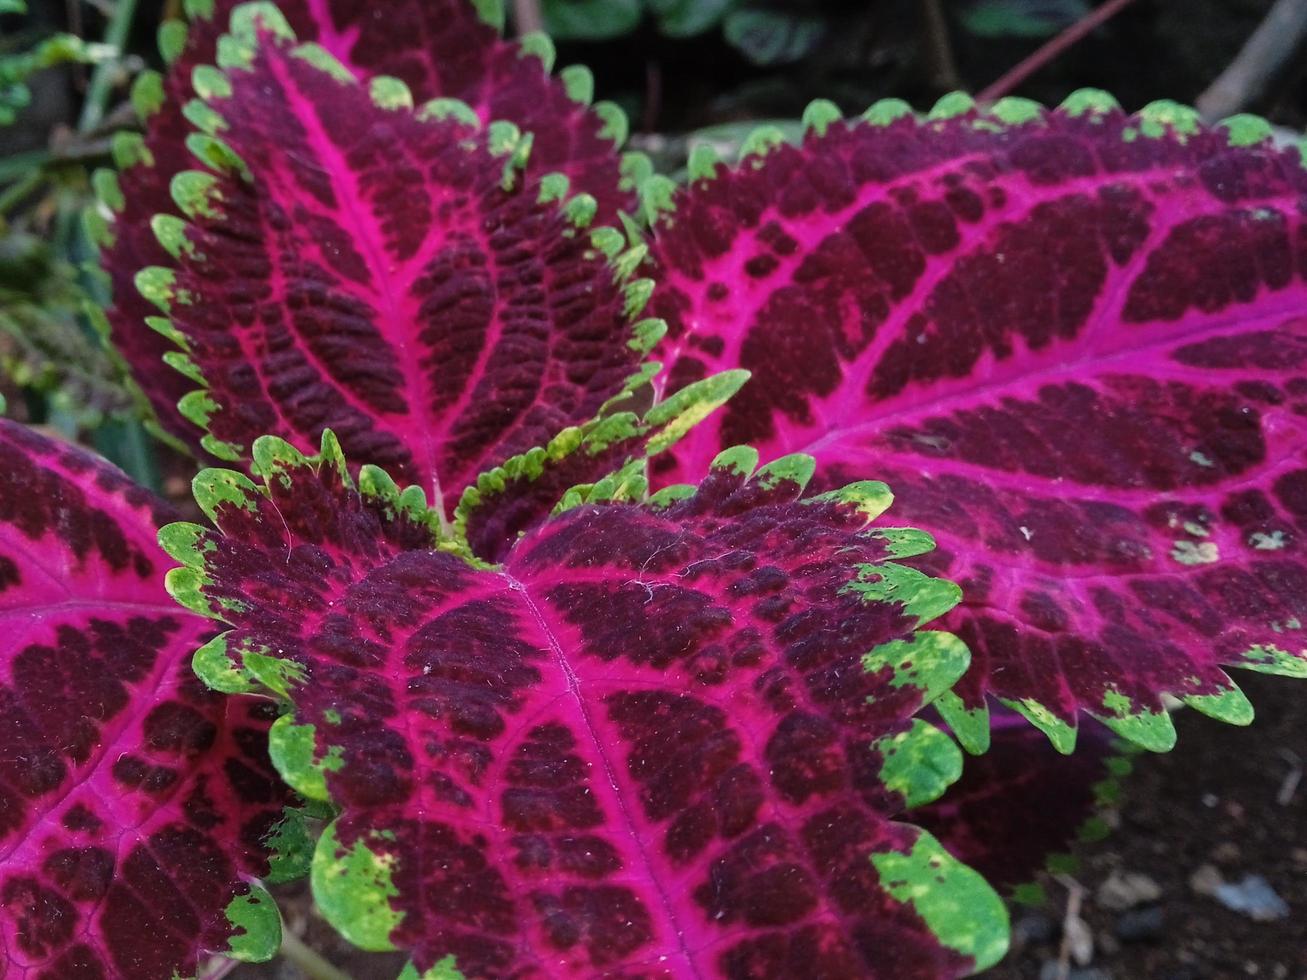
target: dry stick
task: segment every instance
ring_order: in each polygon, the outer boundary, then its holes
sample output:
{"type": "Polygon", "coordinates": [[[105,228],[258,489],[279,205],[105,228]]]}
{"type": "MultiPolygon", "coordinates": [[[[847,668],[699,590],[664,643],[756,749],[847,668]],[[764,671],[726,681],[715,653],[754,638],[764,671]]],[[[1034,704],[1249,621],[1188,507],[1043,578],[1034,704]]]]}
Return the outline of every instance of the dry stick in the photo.
{"type": "Polygon", "coordinates": [[[1075,924],[1079,919],[1082,905],[1086,892],[1085,888],[1068,875],[1057,875],[1056,880],[1068,890],[1067,906],[1064,914],[1062,940],[1060,945],[1055,976],[1056,980],[1069,980],[1072,955],[1073,935],[1075,924]]]}
{"type": "Polygon", "coordinates": [[[544,24],[539,0],[514,0],[514,18],[517,34],[521,36],[530,33],[543,30],[544,24]]]}
{"type": "Polygon", "coordinates": [[[925,0],[922,10],[925,21],[925,33],[928,49],[928,56],[933,84],[941,90],[952,91],[963,87],[954,57],[946,17],[941,0],[925,0]]]}
{"type": "Polygon", "coordinates": [[[1277,753],[1288,763],[1290,768],[1277,794],[1277,802],[1281,807],[1290,805],[1296,792],[1303,775],[1303,766],[1301,757],[1291,749],[1285,748],[1280,748],[1277,753]]]}
{"type": "Polygon", "coordinates": [[[1207,121],[1216,121],[1245,109],[1264,93],[1269,83],[1297,51],[1307,33],[1307,0],[1278,0],[1232,62],[1197,100],[1196,107],[1207,121]]]}
{"type": "Polygon", "coordinates": [[[647,133],[655,132],[661,112],[662,92],[662,71],[660,62],[651,58],[646,63],[646,96],[641,127],[642,132],[647,133]]]}
{"type": "Polygon", "coordinates": [[[1109,0],[1042,46],[980,93],[976,98],[979,103],[993,102],[1008,94],[1032,75],[1132,3],[1134,0],[1109,0]]]}

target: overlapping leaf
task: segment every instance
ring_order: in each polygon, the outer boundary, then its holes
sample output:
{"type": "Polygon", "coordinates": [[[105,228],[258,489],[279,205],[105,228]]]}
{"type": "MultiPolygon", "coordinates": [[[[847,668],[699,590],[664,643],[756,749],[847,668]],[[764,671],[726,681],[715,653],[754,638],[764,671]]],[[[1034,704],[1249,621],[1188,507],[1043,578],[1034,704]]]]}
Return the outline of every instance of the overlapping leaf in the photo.
{"type": "Polygon", "coordinates": [[[670,448],[697,424],[731,398],[748,378],[747,371],[727,371],[688,385],[641,413],[616,407],[651,395],[645,378],[638,377],[632,391],[591,424],[567,428],[545,446],[533,448],[478,476],[476,483],[466,488],[454,512],[455,541],[464,542],[472,554],[491,563],[502,560],[519,536],[553,512],[573,506],[599,493],[606,499],[641,500],[648,494],[647,461],[670,448]]]}
{"type": "Polygon", "coordinates": [[[515,44],[499,36],[504,24],[503,0],[405,0],[389,3],[379,15],[377,5],[348,0],[330,0],[326,4],[289,0],[280,6],[293,30],[302,40],[317,42],[362,79],[393,75],[406,83],[419,103],[439,97],[457,99],[470,106],[485,125],[497,119],[514,123],[533,138],[527,173],[537,177],[559,172],[569,178],[573,191],[590,194],[597,201],[599,221],[614,222],[619,211],[630,210],[636,199],[623,170],[640,163],[637,157],[624,160],[618,150],[626,138],[627,122],[621,110],[611,102],[592,103],[594,83],[589,70],[581,66],[569,66],[552,78],[554,52],[547,36],[532,35],[515,44]]]}
{"type": "MultiPolygon", "coordinates": [[[[700,156],[692,163],[695,179],[661,218],[654,247],[660,284],[651,308],[670,324],[665,347],[673,385],[725,367],[747,367],[754,378],[719,418],[703,425],[675,450],[679,473],[693,473],[722,446],[748,440],[769,456],[800,449],[817,457],[821,486],[873,471],[896,488],[906,517],[937,535],[941,545],[926,566],[959,580],[967,601],[947,622],[973,650],[973,668],[944,708],[961,733],[982,729],[987,694],[1015,705],[1069,752],[1080,712],[1091,713],[1147,748],[1167,749],[1175,737],[1159,696],[1168,691],[1218,718],[1246,724],[1252,710],[1220,665],[1307,676],[1307,551],[1307,229],[1301,213],[1307,181],[1297,149],[1275,149],[1264,124],[1244,117],[1206,130],[1183,108],[1161,103],[1128,117],[1103,95],[1086,91],[1051,113],[1025,101],[1004,101],[985,114],[954,98],[920,120],[899,103],[877,105],[863,121],[845,124],[820,103],[809,112],[810,132],[802,148],[781,146],[727,170],[700,156]]],[[[666,203],[651,183],[650,207],[666,203]]]]}
{"type": "Polygon", "coordinates": [[[0,932],[7,978],[129,977],[144,980],[192,974],[206,951],[264,960],[277,951],[280,924],[270,898],[247,882],[269,869],[263,838],[281,815],[284,789],[268,762],[266,740],[273,704],[265,699],[221,697],[205,689],[190,669],[190,653],[212,630],[210,624],[173,604],[162,585],[168,561],[155,542],[157,522],[170,516],[165,507],[107,465],[6,422],[0,422],[0,710],[0,932]]]}
{"type": "Polygon", "coordinates": [[[967,651],[949,634],[915,630],[957,602],[957,588],[890,561],[931,547],[921,532],[867,526],[890,502],[884,485],[866,483],[800,500],[812,460],[793,456],[749,476],[757,456],[741,448],[722,455],[702,485],[666,491],[647,505],[603,500],[601,492],[525,535],[500,566],[476,568],[438,549],[420,490],[399,491],[376,467],[363,467],[356,491],[334,439],[326,436],[321,457],[307,461],[281,440],[261,439],[254,448],[260,486],[231,471],[205,471],[195,493],[221,531],[173,524],[160,537],[185,567],[169,573],[169,588],[185,604],[233,626],[196,656],[201,675],[224,691],[260,687],[288,697],[294,711],[272,728],[273,759],[298,789],[343,808],[313,859],[315,896],[324,912],[356,945],[410,950],[418,970],[455,968],[466,976],[864,976],[906,980],[957,975],[993,963],[1006,944],[1003,908],[979,877],[947,856],[930,835],[891,819],[906,805],[934,799],[957,775],[961,754],[944,734],[911,717],[966,669],[967,651]]]}
{"type": "MultiPolygon", "coordinates": [[[[647,282],[618,283],[619,272],[584,230],[594,202],[581,195],[559,206],[560,182],[526,183],[516,168],[525,145],[512,127],[480,128],[446,103],[414,110],[408,90],[394,78],[360,86],[318,46],[294,44],[265,9],[240,8],[219,53],[229,70],[198,73],[208,98],[203,123],[211,133],[194,144],[219,170],[182,172],[172,190],[190,220],[156,219],[155,230],[175,254],[174,266],[143,269],[137,285],[171,315],[155,324],[185,349],[170,360],[205,387],[183,398],[183,411],[207,427],[206,446],[215,454],[238,460],[262,432],[312,445],[329,425],[358,462],[373,462],[450,502],[483,471],[547,441],[565,427],[586,423],[626,386],[661,324],[629,324],[647,282]]],[[[616,232],[598,238],[609,247],[616,232]]]]}
{"type": "MultiPolygon", "coordinates": [[[[551,77],[552,48],[542,36],[511,44],[498,35],[503,15],[499,4],[466,0],[404,0],[381,7],[338,0],[316,5],[292,0],[280,8],[300,38],[320,44],[363,81],[389,75],[406,81],[419,103],[438,98],[462,99],[484,123],[506,119],[532,134],[529,175],[563,174],[575,192],[593,196],[600,220],[610,221],[633,201],[622,172],[638,159],[623,160],[617,151],[626,133],[625,118],[611,103],[590,104],[594,84],[586,68],[571,67],[551,77]]],[[[132,282],[138,270],[169,260],[150,228],[155,215],[175,212],[168,188],[174,175],[195,165],[185,145],[192,126],[185,117],[195,67],[214,63],[218,39],[237,4],[230,0],[188,3],[191,25],[166,24],[160,45],[172,64],[165,76],[144,75],[133,97],[146,124],[145,138],[122,136],[114,149],[120,173],[98,175],[102,199],[115,216],[111,226],[100,231],[106,245],[104,263],[113,281],[114,306],[108,313],[115,345],[123,352],[166,430],[195,446],[201,434],[177,412],[176,403],[193,386],[160,360],[172,346],[144,323],[156,311],[137,294],[132,282]]]]}

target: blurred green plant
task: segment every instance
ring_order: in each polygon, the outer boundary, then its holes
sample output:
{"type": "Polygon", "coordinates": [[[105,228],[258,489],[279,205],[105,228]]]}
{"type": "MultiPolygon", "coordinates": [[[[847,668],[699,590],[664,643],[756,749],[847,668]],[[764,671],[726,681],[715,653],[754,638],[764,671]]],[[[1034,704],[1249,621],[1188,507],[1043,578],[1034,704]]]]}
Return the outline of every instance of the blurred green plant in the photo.
{"type": "MultiPolygon", "coordinates": [[[[124,367],[88,314],[107,302],[107,287],[84,228],[85,213],[97,206],[89,175],[90,167],[107,159],[115,117],[105,118],[110,101],[139,69],[140,61],[124,53],[136,7],[135,0],[122,0],[102,9],[108,18],[102,42],[89,42],[65,32],[44,35],[25,27],[0,39],[0,128],[22,124],[50,128],[45,146],[0,158],[0,372],[10,393],[21,394],[29,419],[55,428],[68,438],[90,443],[145,484],[158,488],[159,478],[150,441],[141,423],[146,414],[124,367]],[[63,120],[27,120],[36,73],[71,64],[94,66],[73,127],[63,120]]],[[[26,12],[24,0],[0,0],[0,15],[20,15],[26,12]]]]}
{"type": "Polygon", "coordinates": [[[542,9],[546,31],[558,40],[596,41],[622,36],[637,29],[648,14],[660,33],[671,38],[690,38],[719,28],[725,41],[756,65],[790,64],[810,54],[825,35],[829,22],[821,2],[797,5],[779,3],[775,0],[543,0],[542,9]]]}
{"type": "MultiPolygon", "coordinates": [[[[26,83],[37,72],[60,65],[73,63],[95,65],[118,58],[118,48],[111,44],[89,43],[71,33],[58,33],[40,40],[27,47],[17,47],[26,40],[22,34],[0,41],[0,126],[11,125],[31,102],[31,93],[26,83]]],[[[26,13],[25,0],[0,0],[0,15],[13,15],[26,13]]]]}
{"type": "Polygon", "coordinates": [[[68,435],[102,426],[111,418],[130,414],[135,409],[121,369],[96,333],[87,329],[83,315],[89,300],[78,269],[50,242],[30,231],[10,228],[0,239],[0,369],[17,385],[45,398],[44,412],[68,435]]]}
{"type": "Polygon", "coordinates": [[[1091,8],[1087,0],[976,0],[959,11],[960,24],[968,33],[987,38],[1040,38],[1049,37],[1076,22],[1088,14],[1091,8]]]}

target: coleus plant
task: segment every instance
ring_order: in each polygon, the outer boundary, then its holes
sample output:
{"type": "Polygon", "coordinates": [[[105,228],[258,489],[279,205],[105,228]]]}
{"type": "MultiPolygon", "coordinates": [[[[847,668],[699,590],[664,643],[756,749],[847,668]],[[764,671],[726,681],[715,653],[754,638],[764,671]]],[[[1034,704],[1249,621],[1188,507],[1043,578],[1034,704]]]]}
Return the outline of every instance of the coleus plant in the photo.
{"type": "Polygon", "coordinates": [[[277,950],[279,915],[263,885],[308,873],[321,912],[361,948],[406,950],[409,976],[952,977],[989,967],[1006,948],[1006,912],[971,860],[1002,886],[1017,884],[1077,820],[1045,797],[1090,802],[1109,767],[1098,732],[1075,769],[1048,765],[1025,730],[995,716],[994,750],[959,784],[963,753],[988,747],[995,698],[1070,752],[1082,714],[1155,751],[1173,742],[1163,695],[1237,724],[1252,716],[1223,665],[1304,676],[1307,365],[1302,159],[1248,118],[1210,129],[1168,103],[1129,117],[1102,95],[1082,92],[1054,111],[1010,99],[986,110],[952,97],[923,118],[889,102],[852,121],[816,103],[801,147],[762,130],[732,167],[698,153],[681,189],[617,147],[624,125],[577,68],[552,76],[546,40],[502,41],[494,3],[397,1],[384,11],[339,0],[238,6],[218,0],[161,33],[169,71],[137,83],[144,135],[121,138],[94,223],[115,293],[106,324],[170,438],[224,464],[194,481],[206,524],[184,523],[106,464],[6,422],[0,430],[0,596],[20,627],[6,637],[0,926],[15,977],[164,977],[195,972],[210,953],[261,960],[277,950]],[[1026,804],[1049,819],[1036,825],[1003,818],[1026,804]]]}

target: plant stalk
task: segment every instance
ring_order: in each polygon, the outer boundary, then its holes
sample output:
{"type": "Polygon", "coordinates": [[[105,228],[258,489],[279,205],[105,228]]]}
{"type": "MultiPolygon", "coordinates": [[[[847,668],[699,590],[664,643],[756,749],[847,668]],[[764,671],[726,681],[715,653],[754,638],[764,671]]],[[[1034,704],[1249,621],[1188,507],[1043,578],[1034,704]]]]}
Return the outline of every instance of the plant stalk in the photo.
{"type": "Polygon", "coordinates": [[[294,932],[287,928],[283,930],[280,955],[300,969],[311,980],[352,980],[349,976],[302,942],[294,932]]]}
{"type": "Polygon", "coordinates": [[[79,131],[86,132],[93,129],[103,119],[112,86],[114,74],[118,69],[136,9],[137,0],[118,0],[105,32],[104,44],[114,49],[114,56],[100,61],[93,70],[86,98],[83,104],[78,124],[79,131]]]}

